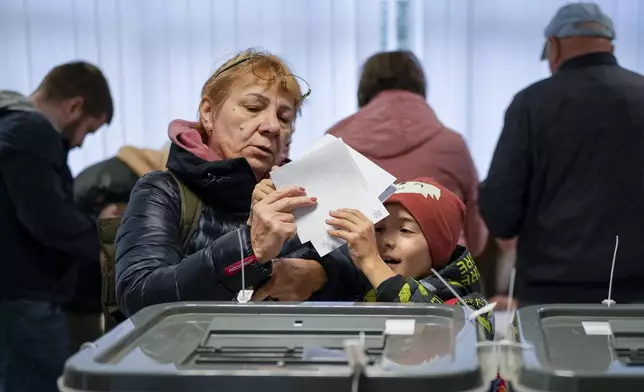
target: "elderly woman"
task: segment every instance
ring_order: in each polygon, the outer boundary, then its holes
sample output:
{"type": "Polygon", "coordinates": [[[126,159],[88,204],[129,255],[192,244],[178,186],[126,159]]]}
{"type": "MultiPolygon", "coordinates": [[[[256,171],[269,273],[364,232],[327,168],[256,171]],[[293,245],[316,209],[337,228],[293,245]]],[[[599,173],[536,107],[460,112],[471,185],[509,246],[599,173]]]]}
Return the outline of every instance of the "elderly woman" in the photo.
{"type": "Polygon", "coordinates": [[[326,300],[351,299],[351,288],[359,276],[350,259],[338,252],[321,260],[310,246],[303,246],[295,237],[294,209],[316,205],[316,199],[302,188],[294,187],[273,192],[254,204],[250,213],[253,190],[260,179],[267,178],[272,167],[278,163],[303,102],[310,91],[303,94],[297,79],[279,58],[270,54],[245,51],[228,61],[207,80],[203,88],[198,123],[176,120],[169,125],[169,134],[172,141],[166,172],[154,172],[141,178],[134,188],[117,237],[116,255],[117,295],[119,307],[128,316],[149,305],[167,302],[205,300],[220,301],[234,299],[242,288],[241,267],[245,268],[245,288],[261,289],[260,296],[284,300],[305,300],[311,297],[326,300]],[[192,235],[182,242],[182,192],[180,182],[202,201],[202,207],[192,235]]]}

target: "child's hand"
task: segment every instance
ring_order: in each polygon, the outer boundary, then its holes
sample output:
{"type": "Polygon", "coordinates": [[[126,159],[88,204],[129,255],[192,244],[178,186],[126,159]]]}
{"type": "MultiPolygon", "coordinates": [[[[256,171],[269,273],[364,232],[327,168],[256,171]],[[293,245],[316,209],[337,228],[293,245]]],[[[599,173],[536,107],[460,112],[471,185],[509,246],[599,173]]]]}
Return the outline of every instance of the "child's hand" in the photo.
{"type": "Polygon", "coordinates": [[[330,213],[332,219],[329,219],[325,222],[335,228],[327,231],[331,236],[343,239],[348,243],[352,259],[358,268],[361,269],[369,280],[373,287],[377,288],[381,283],[395,275],[393,271],[387,266],[380,256],[377,245],[374,224],[364,215],[360,211],[353,209],[341,209],[330,213]]]}
{"type": "MultiPolygon", "coordinates": [[[[255,187],[252,194],[251,206],[250,210],[252,215],[252,208],[254,205],[262,200],[271,193],[276,190],[272,180],[268,178],[259,182],[255,187]]],[[[251,216],[249,216],[247,223],[249,226],[252,221],[251,216]]],[[[276,170],[278,167],[273,165],[272,171],[276,170]]]]}
{"type": "Polygon", "coordinates": [[[357,267],[362,269],[365,263],[370,263],[380,259],[376,241],[374,225],[366,216],[359,211],[354,209],[342,209],[330,212],[331,219],[327,219],[325,222],[335,228],[328,230],[329,235],[345,240],[348,244],[352,258],[357,267]]]}
{"type": "Polygon", "coordinates": [[[251,209],[253,205],[262,200],[271,193],[276,190],[274,185],[271,179],[265,179],[259,182],[255,187],[252,194],[251,209]]]}

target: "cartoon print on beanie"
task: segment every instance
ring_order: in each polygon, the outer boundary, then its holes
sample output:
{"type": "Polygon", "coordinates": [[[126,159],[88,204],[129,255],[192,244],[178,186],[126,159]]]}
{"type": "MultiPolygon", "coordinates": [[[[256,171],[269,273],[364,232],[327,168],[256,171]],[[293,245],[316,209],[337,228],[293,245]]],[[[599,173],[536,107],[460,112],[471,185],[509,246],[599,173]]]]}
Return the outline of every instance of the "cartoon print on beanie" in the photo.
{"type": "Polygon", "coordinates": [[[424,195],[426,197],[430,196],[436,200],[440,200],[441,194],[441,189],[433,185],[428,183],[424,183],[415,181],[411,181],[396,185],[396,193],[400,194],[407,193],[415,193],[424,195]]]}

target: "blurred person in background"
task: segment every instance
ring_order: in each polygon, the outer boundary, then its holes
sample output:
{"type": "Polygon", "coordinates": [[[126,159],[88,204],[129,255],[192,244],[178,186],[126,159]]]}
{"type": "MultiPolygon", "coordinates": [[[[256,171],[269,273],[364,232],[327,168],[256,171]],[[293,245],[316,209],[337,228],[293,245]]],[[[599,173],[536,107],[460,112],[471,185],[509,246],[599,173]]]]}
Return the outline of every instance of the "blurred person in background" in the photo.
{"type": "MultiPolygon", "coordinates": [[[[86,168],[74,179],[74,198],[79,209],[94,221],[99,218],[118,217],[124,212],[132,190],[140,177],[152,171],[165,170],[169,145],[160,150],[142,149],[131,146],[123,146],[115,156],[86,168]]],[[[70,345],[72,352],[78,351],[83,343],[93,341],[100,337],[103,333],[101,293],[102,277],[99,263],[92,263],[82,267],[79,271],[72,300],[65,305],[70,338],[70,345]]],[[[100,241],[97,235],[94,241],[100,241]]]]}
{"type": "Polygon", "coordinates": [[[413,53],[406,51],[376,53],[364,63],[357,93],[359,111],[333,126],[327,133],[342,138],[344,142],[389,172],[402,182],[418,177],[432,177],[458,196],[464,203],[467,209],[466,221],[461,242],[475,256],[481,253],[487,240],[487,230],[479,214],[477,205],[479,179],[470,153],[462,136],[443,125],[426,101],[427,82],[421,64],[413,53]]]}
{"type": "Polygon", "coordinates": [[[482,264],[490,269],[481,271],[481,275],[486,277],[485,285],[488,289],[487,296],[491,297],[489,301],[498,303],[494,311],[506,311],[509,303],[511,308],[516,308],[516,301],[513,296],[511,304],[508,297],[510,289],[512,271],[515,265],[516,257],[516,246],[517,238],[507,240],[497,239],[490,237],[486,248],[484,252],[480,257],[482,264]]]}
{"type": "Polygon", "coordinates": [[[263,296],[280,300],[301,301],[318,294],[320,299],[343,300],[343,288],[353,289],[359,274],[350,259],[337,252],[320,259],[310,246],[304,246],[295,238],[296,228],[292,211],[297,208],[315,206],[316,199],[297,186],[272,192],[251,207],[252,195],[256,186],[282,158],[282,149],[309,90],[303,94],[297,78],[279,57],[250,50],[239,53],[224,64],[206,81],[202,91],[198,122],[175,120],[169,125],[169,135],[172,141],[166,172],[155,172],[142,177],[135,186],[118,232],[116,246],[116,294],[120,309],[128,316],[147,306],[165,302],[211,300],[233,300],[241,289],[263,288],[263,296]],[[191,225],[194,230],[183,237],[181,194],[192,192],[202,203],[191,225]],[[245,269],[245,286],[241,283],[241,267],[245,269]]]}
{"type": "Polygon", "coordinates": [[[3,272],[0,276],[0,374],[5,392],[20,391],[57,391],[56,382],[70,353],[67,327],[62,307],[71,297],[80,265],[98,264],[99,250],[96,223],[79,211],[74,202],[72,177],[67,162],[69,149],[81,146],[85,137],[111,121],[113,114],[113,104],[107,81],[98,68],[85,62],[74,62],[57,66],[50,71],[30,98],[14,92],[0,91],[0,222],[0,248],[3,252],[0,262],[3,272]]]}
{"type": "Polygon", "coordinates": [[[482,214],[493,236],[508,239],[518,236],[516,267],[516,293],[520,306],[547,303],[600,303],[607,298],[612,261],[618,235],[619,245],[614,273],[613,296],[617,303],[644,301],[644,263],[640,262],[644,249],[644,143],[644,77],[619,66],[613,53],[615,33],[612,20],[593,3],[576,3],[561,7],[545,30],[546,42],[542,58],[548,61],[553,76],[527,87],[516,95],[507,110],[504,124],[487,178],[480,188],[480,205],[482,214]]]}

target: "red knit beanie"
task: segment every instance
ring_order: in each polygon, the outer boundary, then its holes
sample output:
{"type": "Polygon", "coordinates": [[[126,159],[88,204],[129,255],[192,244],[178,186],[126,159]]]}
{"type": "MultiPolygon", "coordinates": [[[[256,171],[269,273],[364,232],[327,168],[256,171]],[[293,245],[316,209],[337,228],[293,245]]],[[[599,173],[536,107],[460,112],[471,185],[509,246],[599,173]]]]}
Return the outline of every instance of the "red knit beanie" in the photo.
{"type": "Polygon", "coordinates": [[[384,204],[397,203],[403,206],[413,217],[419,225],[427,242],[431,258],[434,266],[442,266],[448,262],[458,243],[464,224],[466,212],[465,206],[457,196],[432,178],[421,177],[414,180],[396,185],[397,190],[384,204]]]}

